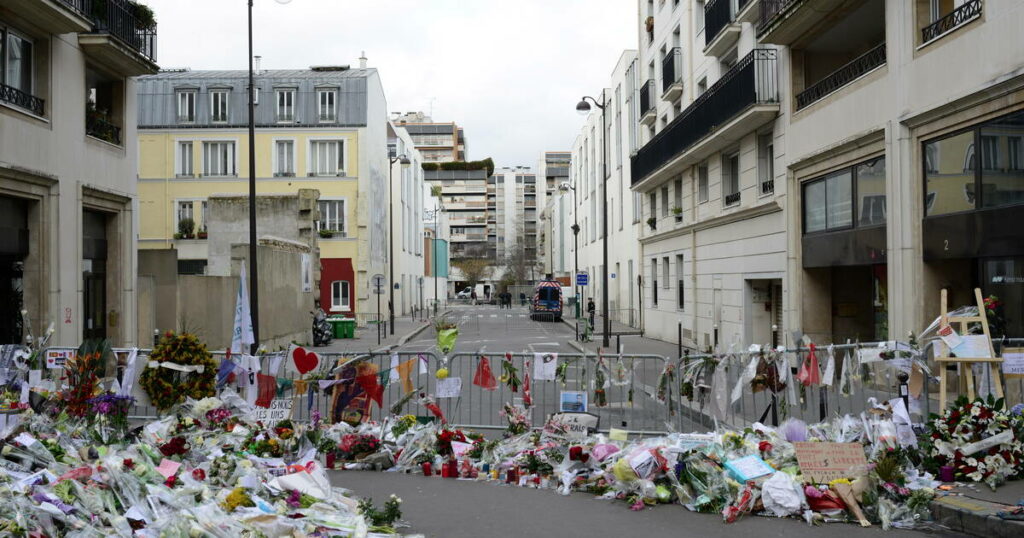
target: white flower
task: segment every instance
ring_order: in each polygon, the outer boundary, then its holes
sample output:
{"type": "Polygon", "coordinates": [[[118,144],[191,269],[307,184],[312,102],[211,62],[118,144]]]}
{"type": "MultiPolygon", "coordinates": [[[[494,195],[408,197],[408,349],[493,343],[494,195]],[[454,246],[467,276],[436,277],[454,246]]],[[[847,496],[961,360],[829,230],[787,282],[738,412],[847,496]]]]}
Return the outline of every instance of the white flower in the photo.
{"type": "Polygon", "coordinates": [[[972,417],[976,417],[980,414],[982,410],[980,406],[976,406],[972,407],[971,412],[972,417]]]}

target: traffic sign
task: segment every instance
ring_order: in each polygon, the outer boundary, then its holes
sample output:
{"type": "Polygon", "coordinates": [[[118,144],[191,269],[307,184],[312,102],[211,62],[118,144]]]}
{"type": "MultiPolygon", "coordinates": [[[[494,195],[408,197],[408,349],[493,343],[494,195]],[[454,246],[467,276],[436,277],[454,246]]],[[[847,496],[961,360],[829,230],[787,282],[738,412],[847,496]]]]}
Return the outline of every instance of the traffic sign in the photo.
{"type": "Polygon", "coordinates": [[[383,294],[386,281],[384,274],[375,274],[372,278],[372,282],[374,289],[374,294],[383,294]]]}
{"type": "Polygon", "coordinates": [[[588,273],[577,273],[576,284],[579,286],[584,286],[588,285],[589,277],[588,273]]]}

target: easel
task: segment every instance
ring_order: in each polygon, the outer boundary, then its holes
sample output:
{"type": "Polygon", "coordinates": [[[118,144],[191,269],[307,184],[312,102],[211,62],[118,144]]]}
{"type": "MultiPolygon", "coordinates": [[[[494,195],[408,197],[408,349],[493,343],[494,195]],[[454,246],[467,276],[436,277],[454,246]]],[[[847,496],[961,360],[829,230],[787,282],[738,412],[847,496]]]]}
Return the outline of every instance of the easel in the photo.
{"type": "Polygon", "coordinates": [[[937,342],[939,352],[936,358],[940,372],[940,409],[946,409],[947,399],[947,371],[944,363],[958,363],[961,367],[961,373],[959,387],[962,394],[965,384],[968,397],[972,402],[976,397],[972,367],[974,363],[988,363],[996,397],[1003,397],[1002,381],[1000,377],[1002,358],[995,357],[985,310],[984,303],[980,288],[974,288],[975,296],[978,312],[977,316],[948,316],[947,290],[941,290],[941,318],[939,328],[947,326],[953,327],[961,336],[968,335],[969,323],[980,323],[988,350],[988,357],[957,357],[950,356],[951,351],[942,339],[937,342]]]}

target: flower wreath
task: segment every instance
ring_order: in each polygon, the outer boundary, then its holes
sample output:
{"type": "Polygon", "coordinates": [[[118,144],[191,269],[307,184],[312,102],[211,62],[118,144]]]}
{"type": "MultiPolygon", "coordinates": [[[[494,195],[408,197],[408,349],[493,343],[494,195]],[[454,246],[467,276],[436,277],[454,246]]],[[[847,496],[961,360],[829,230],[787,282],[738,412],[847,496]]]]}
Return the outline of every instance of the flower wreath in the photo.
{"type": "Polygon", "coordinates": [[[144,369],[139,381],[153,405],[160,410],[165,410],[176,404],[182,403],[188,397],[198,400],[215,395],[216,365],[206,347],[196,336],[188,333],[176,334],[169,331],[159,341],[150,355],[150,365],[144,369]],[[202,366],[202,371],[179,371],[173,368],[161,366],[153,366],[153,362],[168,363],[187,367],[202,366]]]}
{"type": "Polygon", "coordinates": [[[965,396],[958,399],[940,415],[931,415],[929,435],[927,441],[930,455],[938,465],[952,466],[957,478],[989,483],[999,483],[1008,478],[1024,474],[1024,421],[1020,416],[1008,412],[1004,407],[1004,399],[995,400],[990,396],[987,400],[978,399],[971,403],[965,396]],[[969,454],[964,452],[969,445],[1009,431],[1013,435],[1005,441],[969,454]]]}

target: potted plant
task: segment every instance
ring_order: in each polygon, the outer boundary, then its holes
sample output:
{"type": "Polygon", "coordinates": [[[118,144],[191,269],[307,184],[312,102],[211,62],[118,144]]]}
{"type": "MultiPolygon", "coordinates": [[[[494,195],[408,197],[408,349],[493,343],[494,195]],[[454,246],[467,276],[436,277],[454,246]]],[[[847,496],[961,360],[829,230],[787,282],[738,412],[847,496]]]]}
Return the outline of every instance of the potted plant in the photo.
{"type": "Polygon", "coordinates": [[[334,232],[331,230],[326,229],[322,229],[318,231],[320,238],[331,238],[334,236],[334,232]]]}
{"type": "Polygon", "coordinates": [[[177,232],[173,234],[173,238],[177,240],[183,239],[184,237],[184,235],[179,232],[177,232]]]}
{"type": "Polygon", "coordinates": [[[683,209],[677,206],[672,208],[672,212],[675,217],[676,222],[682,222],[683,218],[682,213],[683,213],[683,209]]]}
{"type": "Polygon", "coordinates": [[[203,230],[198,232],[197,235],[198,239],[204,240],[208,238],[208,234],[207,230],[203,230]]]}
{"type": "Polygon", "coordinates": [[[178,232],[181,236],[181,238],[188,239],[192,239],[195,226],[194,220],[190,218],[185,218],[178,221],[178,232]]]}
{"type": "Polygon", "coordinates": [[[156,24],[155,18],[152,9],[145,5],[133,2],[129,4],[132,6],[133,14],[136,20],[136,28],[140,30],[148,30],[153,28],[156,24]]]}
{"type": "Polygon", "coordinates": [[[653,216],[648,218],[646,222],[651,229],[651,230],[655,230],[656,229],[657,219],[653,216]]]}

